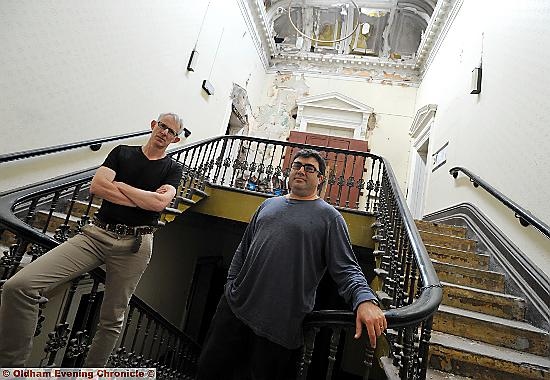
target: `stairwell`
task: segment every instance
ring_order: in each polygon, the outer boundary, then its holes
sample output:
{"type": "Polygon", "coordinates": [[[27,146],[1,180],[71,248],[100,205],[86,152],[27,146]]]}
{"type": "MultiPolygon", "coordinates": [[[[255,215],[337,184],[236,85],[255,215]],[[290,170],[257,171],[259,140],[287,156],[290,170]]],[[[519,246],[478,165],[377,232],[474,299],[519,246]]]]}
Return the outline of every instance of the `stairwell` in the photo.
{"type": "Polygon", "coordinates": [[[429,358],[429,366],[433,369],[454,375],[486,380],[550,379],[550,336],[548,332],[525,322],[526,301],[522,298],[505,293],[505,274],[489,270],[489,255],[476,251],[476,241],[467,238],[467,228],[422,221],[416,221],[417,225],[424,243],[444,288],[443,300],[434,319],[429,358]]]}

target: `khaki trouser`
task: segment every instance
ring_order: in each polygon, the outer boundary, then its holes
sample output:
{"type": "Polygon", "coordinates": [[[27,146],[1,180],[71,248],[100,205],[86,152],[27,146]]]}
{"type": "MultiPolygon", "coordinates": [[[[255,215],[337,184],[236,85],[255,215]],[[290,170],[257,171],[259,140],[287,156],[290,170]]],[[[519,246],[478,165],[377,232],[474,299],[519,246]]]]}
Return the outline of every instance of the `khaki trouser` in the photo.
{"type": "Polygon", "coordinates": [[[104,367],[116,344],[124,322],[124,315],[131,297],[150,259],[152,251],[152,234],[142,236],[142,244],[136,253],[130,252],[136,237],[120,235],[103,230],[96,226],[89,225],[84,228],[82,233],[65,242],[26,266],[6,282],[2,288],[2,295],[0,307],[0,367],[23,367],[30,353],[38,315],[38,301],[40,297],[56,286],[73,279],[101,265],[106,263],[106,281],[98,328],[85,361],[85,367],[104,367]]]}

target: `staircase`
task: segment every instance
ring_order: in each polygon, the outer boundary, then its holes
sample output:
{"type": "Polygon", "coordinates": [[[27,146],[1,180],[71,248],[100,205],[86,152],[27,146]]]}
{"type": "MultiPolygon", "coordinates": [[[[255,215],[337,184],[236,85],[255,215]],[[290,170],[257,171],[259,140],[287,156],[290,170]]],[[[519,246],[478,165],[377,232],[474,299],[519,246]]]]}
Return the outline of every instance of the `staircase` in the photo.
{"type": "Polygon", "coordinates": [[[476,241],[467,238],[467,230],[463,227],[452,226],[421,221],[416,221],[417,225],[424,243],[444,288],[443,301],[434,319],[429,358],[429,366],[433,369],[451,374],[485,380],[550,379],[550,336],[548,332],[525,322],[526,303],[524,299],[505,293],[505,275],[489,270],[489,255],[476,251],[476,241]]]}

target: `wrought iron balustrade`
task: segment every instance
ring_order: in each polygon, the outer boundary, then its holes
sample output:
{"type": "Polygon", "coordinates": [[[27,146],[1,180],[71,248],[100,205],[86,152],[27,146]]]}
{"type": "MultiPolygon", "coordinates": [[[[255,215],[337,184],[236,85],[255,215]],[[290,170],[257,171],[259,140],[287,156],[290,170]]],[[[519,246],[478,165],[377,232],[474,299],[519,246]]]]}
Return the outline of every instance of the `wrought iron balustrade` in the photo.
{"type": "MultiPolygon", "coordinates": [[[[409,212],[390,165],[384,158],[369,153],[238,136],[222,136],[176,148],[167,153],[184,166],[183,175],[180,187],[171,207],[177,207],[183,198],[189,198],[195,189],[203,190],[208,186],[276,196],[286,194],[291,158],[301,148],[312,148],[320,151],[327,161],[326,184],[320,195],[332,205],[377,217],[373,228],[379,267],[377,271],[383,282],[381,293],[388,325],[389,354],[402,379],[425,379],[432,318],[443,296],[439,281],[409,212]]],[[[33,260],[76,233],[93,216],[95,199],[88,191],[94,168],[48,182],[4,194],[0,198],[0,226],[11,234],[12,244],[0,262],[0,279],[8,279],[23,262],[33,260]]],[[[164,320],[137,298],[132,297],[121,345],[111,358],[112,362],[121,366],[143,364],[160,367],[165,374],[177,378],[192,377],[199,348],[177,329],[164,320]]],[[[48,355],[46,364],[55,362],[59,351],[66,347],[63,362],[79,364],[89,341],[90,324],[83,322],[80,326],[69,326],[65,317],[56,327],[46,348],[48,355]]],[[[310,340],[321,325],[338,329],[355,325],[354,313],[343,311],[317,311],[307,318],[305,325],[310,340]]],[[[92,293],[96,293],[102,281],[103,270],[91,271],[93,282],[92,293]]],[[[302,377],[307,373],[309,349],[307,344],[301,361],[302,377]]],[[[339,347],[335,339],[330,351],[329,363],[334,363],[334,353],[339,347]]],[[[90,321],[92,306],[86,306],[84,321],[90,321]]],[[[372,350],[365,346],[366,357],[370,358],[372,350]]],[[[371,364],[367,359],[365,370],[367,376],[371,364]]],[[[69,291],[78,286],[77,279],[69,291]]]]}

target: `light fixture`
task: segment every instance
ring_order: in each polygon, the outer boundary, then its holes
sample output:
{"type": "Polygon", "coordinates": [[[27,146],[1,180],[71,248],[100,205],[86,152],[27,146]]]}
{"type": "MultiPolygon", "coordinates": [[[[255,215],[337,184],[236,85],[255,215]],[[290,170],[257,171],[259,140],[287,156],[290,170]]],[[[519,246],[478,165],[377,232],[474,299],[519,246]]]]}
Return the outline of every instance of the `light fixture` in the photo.
{"type": "Polygon", "coordinates": [[[195,44],[189,59],[187,66],[187,71],[195,72],[193,71],[195,71],[198,58],[198,55],[197,46],[207,14],[209,6],[210,6],[210,1],[209,1],[206,8],[201,25],[200,26],[198,34],[196,39],[195,44]]]}
{"type": "Polygon", "coordinates": [[[482,69],[481,67],[477,67],[472,70],[471,86],[471,90],[470,94],[480,94],[481,92],[482,69]]]}
{"type": "Polygon", "coordinates": [[[187,65],[187,70],[190,71],[194,72],[196,67],[196,65],[198,58],[198,51],[194,48],[192,51],[192,52],[187,65]]]}
{"type": "Polygon", "coordinates": [[[210,81],[210,80],[214,66],[223,36],[224,32],[224,28],[222,28],[221,34],[218,43],[212,63],[209,75],[207,79],[203,80],[202,85],[202,89],[209,95],[213,95],[214,93],[214,87],[210,81]]]}

